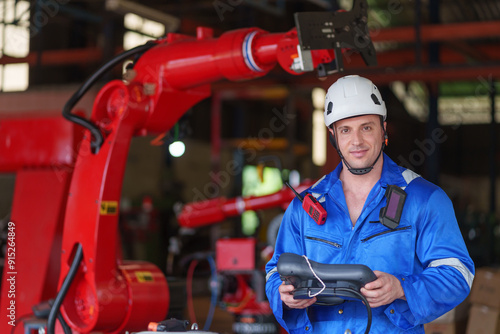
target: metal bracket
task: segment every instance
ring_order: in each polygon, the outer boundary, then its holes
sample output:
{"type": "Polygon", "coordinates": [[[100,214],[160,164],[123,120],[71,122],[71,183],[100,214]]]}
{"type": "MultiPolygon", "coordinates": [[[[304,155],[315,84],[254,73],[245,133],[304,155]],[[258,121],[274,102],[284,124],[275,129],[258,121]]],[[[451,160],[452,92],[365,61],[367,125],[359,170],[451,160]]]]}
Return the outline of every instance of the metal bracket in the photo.
{"type": "Polygon", "coordinates": [[[367,25],[368,18],[367,13],[368,6],[366,0],[354,0],[352,10],[345,12],[305,12],[295,13],[294,15],[300,46],[303,51],[310,50],[333,49],[335,53],[335,64],[328,64],[319,68],[319,73],[324,72],[327,74],[334,72],[343,72],[344,66],[342,55],[342,49],[349,49],[360,53],[365,63],[369,66],[373,66],[377,65],[376,52],[370,37],[367,25]]]}
{"type": "Polygon", "coordinates": [[[313,71],[314,67],[312,57],[311,50],[303,50],[300,45],[297,45],[298,61],[298,67],[299,67],[297,72],[306,72],[313,71]]]}

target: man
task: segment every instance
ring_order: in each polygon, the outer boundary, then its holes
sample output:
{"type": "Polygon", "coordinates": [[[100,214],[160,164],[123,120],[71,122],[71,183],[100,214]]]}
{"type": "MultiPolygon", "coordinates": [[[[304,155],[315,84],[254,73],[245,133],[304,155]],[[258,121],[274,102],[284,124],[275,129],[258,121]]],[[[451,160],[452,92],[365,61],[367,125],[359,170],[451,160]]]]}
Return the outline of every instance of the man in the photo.
{"type": "Polygon", "coordinates": [[[422,324],[429,322],[450,310],[464,300],[469,293],[474,275],[474,265],[470,258],[459,229],[451,202],[444,191],[411,171],[396,165],[383,151],[387,141],[385,104],[377,88],[370,80],[357,76],[345,76],[334,83],[327,92],[325,106],[325,121],[342,161],[334,171],[324,177],[308,190],[325,208],[328,215],[325,224],[319,225],[304,211],[299,200],[294,199],[284,215],[276,243],[274,256],[266,266],[266,292],[277,321],[290,333],[363,333],[367,323],[367,311],[362,302],[352,301],[333,306],[315,305],[316,298],[293,300],[293,286],[281,282],[276,266],[281,253],[288,252],[306,256],[310,260],[327,264],[364,264],[373,270],[378,279],[365,285],[360,291],[366,298],[374,314],[370,333],[424,333],[422,324]],[[387,206],[386,190],[389,185],[395,185],[407,193],[399,222],[394,225],[382,223],[379,216],[381,209],[387,206]]]}

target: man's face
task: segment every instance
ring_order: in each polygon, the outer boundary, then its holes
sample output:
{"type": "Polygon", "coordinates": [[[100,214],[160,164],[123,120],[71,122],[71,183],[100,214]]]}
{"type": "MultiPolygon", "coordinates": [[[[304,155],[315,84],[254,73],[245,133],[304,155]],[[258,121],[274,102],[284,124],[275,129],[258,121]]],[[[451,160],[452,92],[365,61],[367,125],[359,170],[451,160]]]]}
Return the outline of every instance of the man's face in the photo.
{"type": "Polygon", "coordinates": [[[372,165],[379,155],[384,138],[384,132],[380,120],[380,116],[376,115],[364,115],[337,121],[338,122],[334,123],[335,133],[329,129],[332,134],[337,137],[337,143],[341,152],[345,159],[352,168],[365,168],[372,165]]]}

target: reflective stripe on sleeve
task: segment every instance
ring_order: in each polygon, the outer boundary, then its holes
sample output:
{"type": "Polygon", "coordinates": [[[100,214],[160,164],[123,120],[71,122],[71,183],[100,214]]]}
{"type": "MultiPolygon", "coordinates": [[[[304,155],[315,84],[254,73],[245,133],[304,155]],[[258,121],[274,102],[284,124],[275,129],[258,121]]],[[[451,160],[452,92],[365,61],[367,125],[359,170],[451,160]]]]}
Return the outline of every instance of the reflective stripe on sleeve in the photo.
{"type": "Polygon", "coordinates": [[[459,259],[455,258],[444,258],[446,259],[441,259],[435,260],[430,263],[428,267],[437,267],[442,265],[446,265],[452,267],[456,269],[462,274],[468,285],[470,289],[471,288],[473,280],[474,280],[474,276],[470,271],[459,259]]]}
{"type": "MultiPolygon", "coordinates": [[[[409,169],[406,169],[402,174],[402,175],[405,180],[408,186],[414,179],[420,177],[420,175],[416,173],[409,169]]],[[[404,190],[406,187],[405,185],[404,187],[400,187],[404,190]]]]}
{"type": "Polygon", "coordinates": [[[266,275],[266,283],[268,280],[273,274],[278,272],[277,267],[274,267],[273,269],[269,271],[266,275]]]}

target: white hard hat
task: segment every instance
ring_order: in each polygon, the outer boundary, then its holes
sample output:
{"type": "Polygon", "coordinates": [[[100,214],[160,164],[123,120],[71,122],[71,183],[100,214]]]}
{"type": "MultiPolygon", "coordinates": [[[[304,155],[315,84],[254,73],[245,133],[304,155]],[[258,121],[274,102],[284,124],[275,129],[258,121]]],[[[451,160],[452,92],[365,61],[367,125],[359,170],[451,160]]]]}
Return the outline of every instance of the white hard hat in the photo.
{"type": "Polygon", "coordinates": [[[328,127],[335,122],[342,119],[363,115],[373,114],[383,116],[384,122],[387,114],[386,106],[378,89],[370,80],[356,75],[349,75],[341,78],[331,85],[327,92],[325,102],[325,108],[324,117],[326,126],[328,127]]]}

